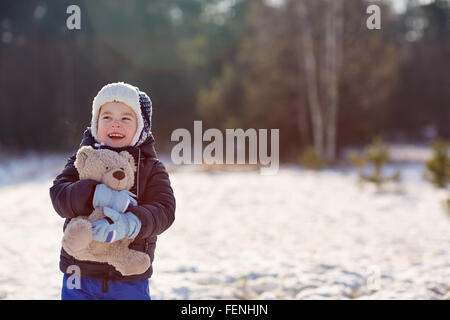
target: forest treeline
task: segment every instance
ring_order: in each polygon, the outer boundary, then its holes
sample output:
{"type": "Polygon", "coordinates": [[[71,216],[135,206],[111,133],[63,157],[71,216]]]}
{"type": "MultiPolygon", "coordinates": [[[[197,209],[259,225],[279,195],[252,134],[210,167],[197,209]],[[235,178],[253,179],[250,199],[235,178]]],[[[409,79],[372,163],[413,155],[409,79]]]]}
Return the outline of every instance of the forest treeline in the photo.
{"type": "Polygon", "coordinates": [[[92,100],[100,88],[108,82],[124,81],[135,85],[149,94],[153,102],[153,132],[157,141],[157,150],[166,151],[171,146],[170,135],[177,127],[193,130],[193,120],[202,120],[204,128],[280,128],[280,160],[297,159],[299,154],[310,147],[315,147],[329,161],[335,161],[344,147],[368,143],[377,135],[389,141],[420,142],[439,137],[450,138],[450,2],[443,0],[436,0],[426,4],[409,0],[405,11],[395,12],[388,1],[380,1],[381,30],[369,30],[366,24],[369,14],[365,11],[372,2],[360,0],[287,0],[278,2],[258,0],[134,0],[82,1],[22,0],[0,1],[0,152],[16,149],[67,150],[79,145],[84,127],[89,125],[92,100]],[[68,30],[66,8],[75,3],[81,8],[81,30],[68,30]]]}

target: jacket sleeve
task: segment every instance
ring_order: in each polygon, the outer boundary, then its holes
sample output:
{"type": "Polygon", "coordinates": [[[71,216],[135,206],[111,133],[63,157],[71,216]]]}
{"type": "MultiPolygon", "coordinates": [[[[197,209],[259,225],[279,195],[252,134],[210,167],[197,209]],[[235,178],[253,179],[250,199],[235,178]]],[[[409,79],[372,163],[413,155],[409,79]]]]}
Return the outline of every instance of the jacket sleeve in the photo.
{"type": "Polygon", "coordinates": [[[141,229],[135,240],[137,240],[159,235],[171,226],[175,218],[175,210],[176,204],[175,199],[167,171],[162,163],[158,161],[154,165],[152,169],[143,195],[143,199],[139,201],[138,206],[130,206],[128,210],[137,216],[141,222],[141,229]]]}
{"type": "Polygon", "coordinates": [[[53,185],[50,189],[50,197],[55,210],[62,218],[74,218],[78,216],[86,216],[92,213],[94,209],[92,205],[92,200],[95,187],[99,182],[90,179],[84,180],[79,180],[78,172],[74,165],[75,157],[76,155],[69,158],[67,163],[61,174],[59,174],[53,182],[53,185]]]}

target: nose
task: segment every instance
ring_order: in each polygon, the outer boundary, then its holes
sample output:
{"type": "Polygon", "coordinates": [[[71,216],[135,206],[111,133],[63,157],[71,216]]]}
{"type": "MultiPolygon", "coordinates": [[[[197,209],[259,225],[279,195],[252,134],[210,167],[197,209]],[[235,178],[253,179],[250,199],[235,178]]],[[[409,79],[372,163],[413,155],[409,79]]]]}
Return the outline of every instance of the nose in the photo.
{"type": "Polygon", "coordinates": [[[120,170],[117,170],[119,171],[115,171],[113,174],[113,177],[119,180],[122,180],[125,176],[124,172],[120,170]]]}

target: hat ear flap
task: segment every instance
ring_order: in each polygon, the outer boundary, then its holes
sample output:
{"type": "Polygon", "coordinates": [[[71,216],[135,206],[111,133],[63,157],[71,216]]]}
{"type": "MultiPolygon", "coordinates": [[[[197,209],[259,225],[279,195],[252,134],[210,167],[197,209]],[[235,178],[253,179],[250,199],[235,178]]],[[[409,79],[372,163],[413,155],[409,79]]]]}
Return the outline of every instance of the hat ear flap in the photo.
{"type": "Polygon", "coordinates": [[[94,149],[90,146],[82,146],[78,151],[76,157],[76,161],[75,159],[74,166],[78,169],[76,170],[80,170],[84,168],[87,158],[91,155],[94,149]]]}
{"type": "Polygon", "coordinates": [[[134,158],[129,152],[125,151],[121,151],[120,154],[122,156],[126,158],[128,162],[131,166],[132,167],[134,172],[136,172],[136,167],[134,158]]]}

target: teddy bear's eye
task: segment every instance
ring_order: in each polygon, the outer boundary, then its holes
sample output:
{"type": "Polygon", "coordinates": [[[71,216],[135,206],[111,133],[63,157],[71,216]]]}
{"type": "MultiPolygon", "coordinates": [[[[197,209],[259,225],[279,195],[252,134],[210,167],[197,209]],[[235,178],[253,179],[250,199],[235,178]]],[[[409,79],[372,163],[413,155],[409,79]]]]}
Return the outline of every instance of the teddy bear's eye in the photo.
{"type": "Polygon", "coordinates": [[[109,168],[110,167],[106,166],[106,170],[109,170],[109,168]]]}

